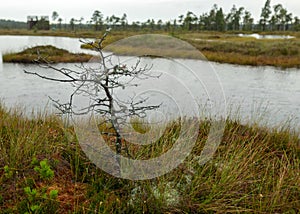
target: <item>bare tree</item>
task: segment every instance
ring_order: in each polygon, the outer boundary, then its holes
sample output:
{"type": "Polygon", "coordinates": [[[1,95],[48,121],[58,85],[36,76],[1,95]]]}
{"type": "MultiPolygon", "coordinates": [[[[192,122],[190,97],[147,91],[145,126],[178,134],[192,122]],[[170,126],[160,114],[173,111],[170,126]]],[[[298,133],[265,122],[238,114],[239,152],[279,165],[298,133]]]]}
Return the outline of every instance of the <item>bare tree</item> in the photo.
{"type": "MultiPolygon", "coordinates": [[[[83,40],[79,40],[84,43],[90,45],[99,53],[99,63],[98,68],[92,68],[89,64],[77,66],[79,71],[77,71],[67,68],[58,68],[49,63],[46,58],[41,58],[37,59],[38,65],[44,68],[53,70],[62,76],[62,78],[54,78],[37,73],[24,70],[25,74],[31,74],[46,80],[72,84],[74,90],[67,103],[62,103],[58,100],[55,100],[51,98],[58,110],[60,110],[61,114],[82,115],[93,112],[99,115],[105,119],[105,122],[109,122],[112,127],[116,139],[115,144],[116,153],[121,155],[122,149],[122,141],[120,131],[120,125],[126,124],[126,118],[133,117],[144,118],[148,114],[145,112],[159,108],[160,104],[156,105],[146,105],[147,98],[141,98],[137,100],[133,98],[125,101],[115,97],[114,94],[114,90],[137,85],[133,83],[135,79],[155,78],[161,76],[151,74],[151,66],[148,65],[142,66],[139,58],[133,66],[129,67],[125,64],[117,63],[113,62],[112,58],[113,54],[107,55],[104,54],[102,45],[110,30],[107,30],[103,36],[96,42],[83,40]],[[78,95],[90,97],[90,103],[86,106],[77,110],[74,107],[73,97],[78,95]]],[[[126,152],[128,152],[126,145],[125,147],[126,152]]]]}

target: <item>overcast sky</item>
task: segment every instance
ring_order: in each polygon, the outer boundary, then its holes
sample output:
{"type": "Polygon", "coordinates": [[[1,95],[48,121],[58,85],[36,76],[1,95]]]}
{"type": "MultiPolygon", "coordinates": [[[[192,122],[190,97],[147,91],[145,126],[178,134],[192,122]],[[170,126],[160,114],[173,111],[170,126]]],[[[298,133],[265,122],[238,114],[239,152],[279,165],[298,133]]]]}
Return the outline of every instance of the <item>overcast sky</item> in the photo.
{"type": "MultiPolygon", "coordinates": [[[[26,21],[27,15],[51,15],[53,11],[57,11],[62,19],[67,22],[72,18],[78,19],[82,16],[87,22],[91,18],[93,11],[97,9],[107,16],[115,15],[120,16],[124,13],[126,13],[130,22],[135,21],[145,21],[149,18],[153,18],[156,20],[161,19],[164,21],[171,20],[178,17],[181,14],[186,14],[187,11],[191,11],[198,15],[209,11],[214,3],[223,8],[224,12],[228,13],[234,4],[238,7],[242,6],[251,12],[257,23],[261,10],[265,2],[265,0],[215,0],[214,1],[210,0],[90,0],[74,1],[52,0],[1,0],[0,13],[0,19],[11,19],[21,21],[26,21]]],[[[300,16],[300,4],[299,0],[271,0],[272,5],[280,3],[296,16],[300,16]]]]}

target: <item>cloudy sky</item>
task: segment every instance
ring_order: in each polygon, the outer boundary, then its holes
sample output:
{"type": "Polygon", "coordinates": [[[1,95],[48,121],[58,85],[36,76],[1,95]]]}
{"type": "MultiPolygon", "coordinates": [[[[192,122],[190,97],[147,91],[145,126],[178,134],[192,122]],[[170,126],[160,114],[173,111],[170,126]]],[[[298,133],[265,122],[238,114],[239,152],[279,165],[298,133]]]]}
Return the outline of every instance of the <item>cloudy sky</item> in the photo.
{"type": "MultiPolygon", "coordinates": [[[[0,19],[12,19],[14,20],[25,21],[27,15],[51,15],[53,11],[57,11],[60,16],[66,23],[72,18],[78,18],[83,17],[85,21],[89,21],[94,10],[99,10],[106,16],[116,15],[120,16],[124,13],[126,13],[130,22],[135,21],[145,21],[149,18],[153,18],[156,20],[161,19],[165,21],[177,18],[180,14],[184,14],[188,11],[191,11],[198,15],[203,13],[209,11],[214,3],[223,8],[226,13],[229,12],[234,4],[238,7],[242,6],[251,12],[256,21],[258,21],[261,10],[264,4],[265,0],[251,0],[247,1],[237,0],[187,0],[86,0],[80,1],[46,0],[9,0],[7,1],[1,0],[0,15],[0,19]]],[[[272,5],[280,3],[296,16],[296,15],[300,17],[300,4],[299,0],[271,0],[272,5]]]]}

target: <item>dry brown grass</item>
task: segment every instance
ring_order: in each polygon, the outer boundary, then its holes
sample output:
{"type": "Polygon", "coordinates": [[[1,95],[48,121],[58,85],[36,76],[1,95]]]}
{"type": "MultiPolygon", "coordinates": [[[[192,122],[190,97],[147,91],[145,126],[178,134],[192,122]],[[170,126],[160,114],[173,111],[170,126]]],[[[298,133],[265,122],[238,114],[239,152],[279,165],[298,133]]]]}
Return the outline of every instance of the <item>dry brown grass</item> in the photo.
{"type": "MultiPolygon", "coordinates": [[[[288,128],[272,129],[255,125],[242,125],[239,121],[227,120],[222,141],[212,160],[203,165],[198,164],[197,157],[201,152],[208,136],[211,124],[209,120],[201,122],[196,143],[190,156],[177,168],[165,175],[155,179],[144,181],[132,181],[116,178],[96,168],[84,154],[79,145],[72,127],[65,127],[60,119],[54,116],[40,116],[30,119],[26,118],[20,110],[7,110],[0,105],[0,210],[4,213],[18,213],[26,211],[31,212],[32,205],[38,205],[41,212],[56,213],[185,213],[298,213],[300,209],[300,176],[300,141],[297,133],[288,128]],[[48,160],[49,165],[54,172],[54,177],[50,179],[42,179],[34,169],[33,160],[38,163],[44,159],[48,160]],[[25,186],[37,191],[38,195],[32,198],[24,193],[25,186]],[[58,196],[55,200],[47,197],[51,190],[58,190],[58,196]]],[[[172,139],[176,138],[181,127],[175,122],[169,125],[164,134],[157,142],[151,145],[136,147],[128,147],[135,156],[144,159],[155,157],[165,152],[174,143],[172,139]]],[[[107,143],[111,143],[112,138],[106,137],[107,143]]],[[[109,131],[102,125],[103,131],[109,131]]]]}
{"type": "Polygon", "coordinates": [[[66,50],[57,48],[53,46],[38,46],[30,48],[29,48],[22,51],[18,53],[14,53],[8,54],[3,55],[3,62],[10,63],[34,63],[36,60],[41,59],[48,61],[50,63],[66,63],[83,62],[87,62],[94,56],[87,54],[74,54],[67,51],[66,50]]]}

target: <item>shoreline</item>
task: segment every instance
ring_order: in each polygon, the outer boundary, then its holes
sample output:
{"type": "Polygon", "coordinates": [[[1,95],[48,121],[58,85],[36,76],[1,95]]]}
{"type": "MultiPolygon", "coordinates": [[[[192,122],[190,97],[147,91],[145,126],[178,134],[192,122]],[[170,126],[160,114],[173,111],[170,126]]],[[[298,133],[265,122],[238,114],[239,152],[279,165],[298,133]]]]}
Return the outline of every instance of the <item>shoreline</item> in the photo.
{"type": "MultiPolygon", "coordinates": [[[[182,40],[190,44],[203,54],[208,61],[237,65],[256,66],[271,66],[282,69],[291,68],[300,68],[300,42],[299,33],[291,32],[264,32],[260,35],[266,35],[266,33],[277,35],[290,35],[296,37],[291,39],[259,39],[244,37],[238,37],[238,32],[226,32],[222,33],[218,32],[204,32],[200,31],[194,33],[176,32],[171,36],[182,40]]],[[[73,38],[98,38],[102,35],[102,31],[96,32],[87,32],[83,31],[78,32],[54,31],[46,31],[36,32],[23,30],[5,30],[7,31],[0,30],[0,35],[5,35],[44,36],[53,36],[73,38]]],[[[165,35],[170,35],[166,32],[143,32],[121,31],[113,31],[108,37],[104,44],[106,46],[124,38],[145,33],[165,35]]],[[[124,48],[117,52],[125,55],[138,53],[140,52],[135,52],[133,46],[128,49],[124,48]]],[[[181,58],[189,58],[188,54],[178,52],[173,56],[181,58]]],[[[92,49],[85,45],[82,45],[82,49],[92,49]]],[[[252,32],[243,32],[249,34],[252,32]]]]}
{"type": "Polygon", "coordinates": [[[3,63],[15,63],[30,64],[34,64],[38,62],[39,61],[53,64],[54,63],[74,63],[87,62],[94,56],[87,54],[81,53],[77,54],[71,53],[66,50],[58,48],[55,47],[50,45],[45,45],[47,46],[37,46],[29,48],[26,49],[20,52],[7,54],[2,55],[2,59],[3,63]]]}

